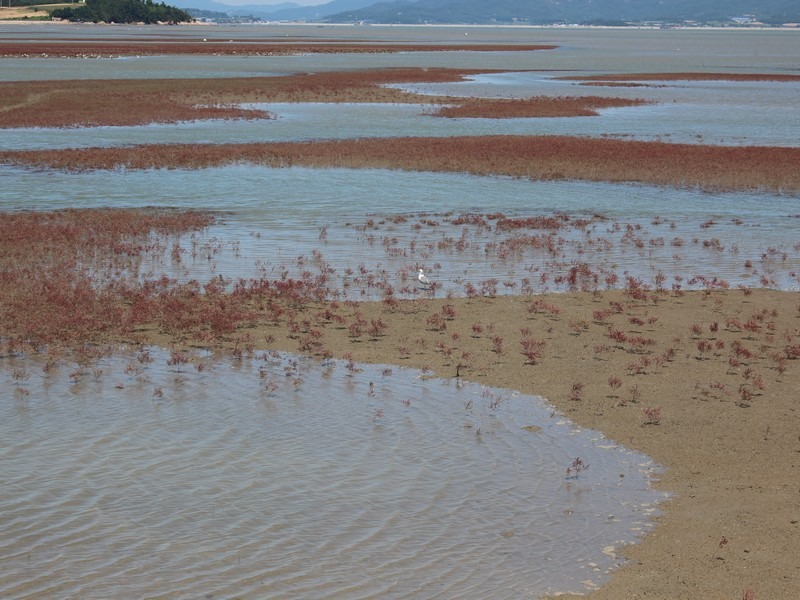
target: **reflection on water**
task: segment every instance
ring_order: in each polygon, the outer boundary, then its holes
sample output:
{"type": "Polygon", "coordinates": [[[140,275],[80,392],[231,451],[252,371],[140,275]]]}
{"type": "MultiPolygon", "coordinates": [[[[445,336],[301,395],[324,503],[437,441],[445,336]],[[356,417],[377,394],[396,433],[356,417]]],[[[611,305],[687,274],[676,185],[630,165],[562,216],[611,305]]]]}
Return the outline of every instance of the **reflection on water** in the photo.
{"type": "Polygon", "coordinates": [[[618,549],[643,535],[662,495],[648,488],[655,467],[646,457],[615,446],[594,431],[577,429],[536,397],[449,380],[432,379],[408,369],[319,362],[270,353],[236,360],[198,354],[185,364],[180,356],[154,349],[102,358],[79,367],[67,361],[46,367],[38,358],[7,357],[0,362],[0,422],[2,473],[0,509],[4,515],[0,596],[10,598],[59,597],[103,598],[135,596],[300,598],[537,597],[547,592],[586,589],[602,583],[618,562],[618,549]],[[591,467],[572,480],[565,471],[578,456],[591,467]]]}

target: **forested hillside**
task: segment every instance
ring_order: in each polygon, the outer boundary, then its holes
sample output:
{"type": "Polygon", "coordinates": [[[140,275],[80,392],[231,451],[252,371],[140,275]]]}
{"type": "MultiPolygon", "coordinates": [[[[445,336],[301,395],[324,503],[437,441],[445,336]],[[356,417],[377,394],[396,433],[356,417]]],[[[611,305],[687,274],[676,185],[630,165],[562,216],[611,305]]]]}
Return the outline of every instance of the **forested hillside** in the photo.
{"type": "Polygon", "coordinates": [[[660,0],[497,0],[490,2],[483,0],[399,0],[391,2],[381,2],[362,9],[334,14],[326,19],[333,22],[362,21],[380,23],[515,23],[542,24],[565,23],[592,24],[621,24],[650,21],[673,22],[692,22],[733,24],[749,20],[772,24],[800,22],[800,3],[796,0],[671,0],[667,3],[660,0]]]}
{"type": "Polygon", "coordinates": [[[186,12],[162,2],[157,4],[150,0],[86,0],[86,4],[73,8],[56,9],[51,13],[52,17],[73,21],[86,22],[131,23],[166,23],[189,22],[194,19],[186,12]]]}

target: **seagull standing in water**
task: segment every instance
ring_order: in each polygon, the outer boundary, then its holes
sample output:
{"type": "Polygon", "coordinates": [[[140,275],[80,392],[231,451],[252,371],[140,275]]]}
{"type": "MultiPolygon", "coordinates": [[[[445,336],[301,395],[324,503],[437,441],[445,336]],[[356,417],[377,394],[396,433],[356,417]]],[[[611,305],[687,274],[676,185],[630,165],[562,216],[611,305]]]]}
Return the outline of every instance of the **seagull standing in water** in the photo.
{"type": "Polygon", "coordinates": [[[422,268],[419,269],[418,279],[421,284],[429,288],[432,284],[430,280],[424,273],[422,268]]]}

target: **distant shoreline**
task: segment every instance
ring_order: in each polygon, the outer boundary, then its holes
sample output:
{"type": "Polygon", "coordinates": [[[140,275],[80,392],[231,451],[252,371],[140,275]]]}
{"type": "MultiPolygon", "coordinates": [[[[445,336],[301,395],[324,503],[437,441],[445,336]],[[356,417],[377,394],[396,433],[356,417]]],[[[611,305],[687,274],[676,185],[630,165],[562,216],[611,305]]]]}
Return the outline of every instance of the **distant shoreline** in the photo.
{"type": "MultiPolygon", "coordinates": [[[[733,26],[729,27],[711,26],[671,26],[640,25],[620,26],[565,24],[536,25],[526,24],[429,24],[377,23],[373,24],[363,23],[336,23],[301,21],[257,21],[245,23],[196,22],[171,24],[161,23],[156,26],[183,27],[187,26],[194,27],[200,26],[217,27],[252,27],[263,26],[278,27],[287,26],[375,28],[407,28],[452,29],[456,28],[487,29],[588,30],[643,30],[666,31],[670,30],[731,31],[800,31],[800,23],[793,23],[780,26],[733,26]]],[[[10,9],[0,6],[0,24],[22,25],[39,24],[56,24],[90,26],[154,26],[141,23],[76,23],[64,20],[40,19],[41,15],[33,12],[32,18],[2,19],[2,13],[10,9]]]]}

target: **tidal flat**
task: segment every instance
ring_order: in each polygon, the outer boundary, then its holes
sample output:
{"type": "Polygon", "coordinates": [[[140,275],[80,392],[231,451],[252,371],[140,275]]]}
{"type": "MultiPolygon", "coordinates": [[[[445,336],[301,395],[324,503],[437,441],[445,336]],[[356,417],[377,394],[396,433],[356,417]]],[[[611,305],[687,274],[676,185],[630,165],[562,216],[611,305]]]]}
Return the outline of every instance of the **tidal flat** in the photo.
{"type": "MultiPolygon", "coordinates": [[[[253,44],[311,34],[321,44],[364,44],[363,52],[180,55],[61,58],[17,54],[7,58],[2,159],[2,376],[8,464],[4,553],[17,562],[0,583],[17,598],[61,591],[92,597],[152,588],[152,593],[355,597],[537,597],[571,591],[595,598],[786,597],[799,585],[797,463],[800,326],[797,182],[797,107],[792,105],[798,38],[793,32],[641,31],[498,28],[454,28],[297,27],[231,28],[66,28],[3,25],[4,34],[48,42],[126,43],[148,33],[199,43],[198,37],[253,44]],[[58,79],[66,74],[95,90],[101,104],[152,84],[150,100],[123,114],[182,107],[156,125],[71,121],[46,99],[82,87],[58,79]],[[362,125],[385,122],[404,98],[420,111],[406,122],[442,139],[360,136],[362,125]],[[584,115],[503,114],[507,106],[586,105],[599,95],[625,101],[584,115]],[[544,129],[536,154],[525,143],[498,154],[492,149],[519,139],[491,136],[492,123],[544,129]],[[267,96],[271,83],[295,86],[301,71],[337,84],[305,96],[267,96]],[[64,143],[64,127],[109,140],[104,144],[64,143]],[[431,44],[427,50],[371,52],[375,39],[391,44],[431,44]],[[210,77],[231,84],[225,97],[196,95],[210,77]],[[125,136],[139,129],[160,143],[127,145],[125,136]],[[202,523],[216,538],[198,539],[191,531],[202,523]],[[97,540],[114,545],[106,556],[92,550],[97,540]],[[432,277],[430,287],[415,281],[419,267],[432,277]],[[291,556],[311,557],[314,568],[292,563],[291,556]],[[436,111],[469,105],[469,112],[436,115],[436,111]],[[243,73],[260,91],[242,92],[243,73]],[[162,552],[165,562],[155,565],[141,559],[162,552]],[[282,132],[279,153],[269,125],[282,132]]],[[[76,102],[72,115],[92,115],[76,102]]]]}

